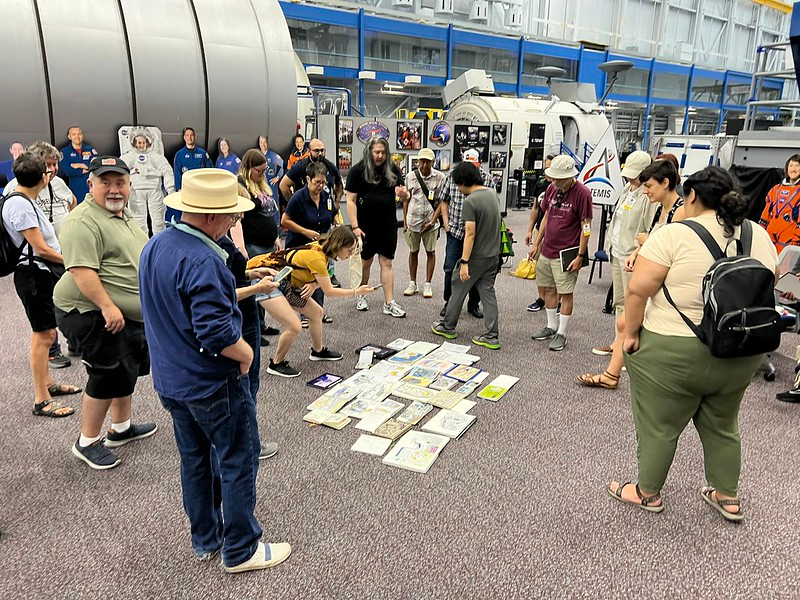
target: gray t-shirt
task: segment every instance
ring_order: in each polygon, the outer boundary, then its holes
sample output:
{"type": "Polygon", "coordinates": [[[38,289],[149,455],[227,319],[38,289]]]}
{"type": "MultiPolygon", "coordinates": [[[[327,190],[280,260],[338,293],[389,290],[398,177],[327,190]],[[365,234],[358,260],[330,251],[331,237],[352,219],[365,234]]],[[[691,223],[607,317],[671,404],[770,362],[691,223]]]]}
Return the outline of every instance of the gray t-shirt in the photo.
{"type": "Polygon", "coordinates": [[[493,258],[499,256],[501,235],[500,228],[501,219],[499,197],[493,189],[485,188],[474,191],[464,200],[462,216],[464,222],[475,222],[475,240],[470,258],[493,258]]]}
{"type": "MultiPolygon", "coordinates": [[[[19,195],[14,195],[6,199],[2,212],[2,218],[6,229],[12,242],[19,247],[26,241],[21,232],[33,228],[39,228],[46,243],[52,248],[60,253],[61,249],[53,226],[44,214],[39,206],[25,196],[19,195]]],[[[32,250],[35,257],[39,255],[25,242],[18,264],[24,264],[28,262],[32,250]]],[[[34,261],[35,265],[42,269],[47,270],[46,266],[39,261],[34,261]]]]}

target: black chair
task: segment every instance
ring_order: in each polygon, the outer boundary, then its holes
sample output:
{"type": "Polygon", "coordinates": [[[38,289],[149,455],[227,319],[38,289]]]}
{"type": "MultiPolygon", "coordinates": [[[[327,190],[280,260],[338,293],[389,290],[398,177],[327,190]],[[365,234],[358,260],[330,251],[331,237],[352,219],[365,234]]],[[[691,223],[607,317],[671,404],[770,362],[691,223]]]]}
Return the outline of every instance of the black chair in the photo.
{"type": "Polygon", "coordinates": [[[598,263],[600,264],[598,272],[598,277],[602,279],[602,264],[605,262],[609,262],[609,258],[605,250],[598,250],[594,255],[591,261],[592,263],[588,283],[591,284],[596,267],[598,263]]]}

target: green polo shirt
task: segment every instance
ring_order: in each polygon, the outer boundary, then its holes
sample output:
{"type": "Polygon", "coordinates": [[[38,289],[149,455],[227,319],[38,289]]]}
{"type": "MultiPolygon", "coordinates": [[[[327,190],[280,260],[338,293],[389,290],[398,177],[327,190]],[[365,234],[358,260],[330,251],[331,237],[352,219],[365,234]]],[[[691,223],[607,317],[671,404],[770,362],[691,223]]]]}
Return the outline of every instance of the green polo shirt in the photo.
{"type": "MultiPolygon", "coordinates": [[[[87,195],[86,200],[69,213],[62,224],[59,237],[66,268],[83,267],[94,269],[98,274],[105,291],[127,319],[143,322],[139,293],[139,266],[141,251],[149,239],[126,208],[121,218],[98,205],[87,195]]],[[[71,273],[67,271],[54,288],[54,304],[66,313],[76,309],[81,313],[100,309],[81,293],[71,273]]]]}

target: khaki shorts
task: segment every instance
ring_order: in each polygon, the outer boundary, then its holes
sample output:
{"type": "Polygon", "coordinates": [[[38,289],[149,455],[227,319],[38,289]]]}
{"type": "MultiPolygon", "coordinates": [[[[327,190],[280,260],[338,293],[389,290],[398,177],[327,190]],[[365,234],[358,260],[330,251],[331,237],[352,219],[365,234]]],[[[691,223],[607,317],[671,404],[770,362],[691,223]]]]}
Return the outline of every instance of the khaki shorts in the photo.
{"type": "Polygon", "coordinates": [[[411,252],[415,253],[419,251],[421,243],[424,245],[426,252],[435,252],[436,244],[438,237],[438,227],[427,231],[423,233],[419,232],[414,232],[410,230],[405,230],[405,238],[411,252]]]}
{"type": "Polygon", "coordinates": [[[549,288],[555,288],[559,294],[573,294],[578,277],[578,273],[568,272],[562,271],[561,262],[560,258],[553,259],[541,256],[537,259],[537,275],[536,279],[538,287],[549,288]]]}
{"type": "Polygon", "coordinates": [[[612,255],[611,259],[611,263],[613,290],[613,305],[615,309],[615,313],[618,315],[622,314],[624,307],[624,303],[625,293],[631,278],[632,274],[624,269],[624,260],[617,258],[612,255]]]}

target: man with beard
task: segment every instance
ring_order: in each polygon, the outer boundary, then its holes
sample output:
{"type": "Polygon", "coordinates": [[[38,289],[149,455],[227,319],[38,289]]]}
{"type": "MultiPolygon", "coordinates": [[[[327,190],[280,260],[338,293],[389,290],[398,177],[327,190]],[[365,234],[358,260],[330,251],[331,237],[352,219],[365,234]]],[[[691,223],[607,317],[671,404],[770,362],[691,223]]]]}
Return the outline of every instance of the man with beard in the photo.
{"type": "Polygon", "coordinates": [[[343,183],[337,167],[325,157],[326,150],[324,144],[321,140],[315,138],[310,141],[309,156],[298,161],[286,173],[280,182],[281,202],[281,210],[283,211],[294,193],[306,185],[306,171],[309,163],[320,162],[324,164],[327,169],[325,191],[329,197],[333,199],[338,212],[341,199],[343,193],[343,183]]]}
{"type": "Polygon", "coordinates": [[[117,466],[121,461],[111,449],[153,435],[158,427],[154,423],[138,424],[131,423],[131,398],[138,377],[149,374],[149,357],[139,296],[138,270],[141,251],[148,239],[126,207],[130,194],[129,169],[124,161],[111,155],[94,158],[89,167],[89,194],[84,202],[65,218],[60,234],[62,253],[67,272],[54,287],[54,300],[58,325],[68,339],[80,340],[82,359],[89,376],[82,402],[80,437],[72,447],[72,453],[94,469],[103,470],[117,466]],[[103,441],[102,429],[106,414],[111,411],[111,427],[103,441]]]}
{"type": "MultiPolygon", "coordinates": [[[[387,139],[376,136],[370,139],[364,150],[363,159],[350,170],[345,188],[347,196],[347,211],[354,233],[362,239],[362,276],[361,285],[367,285],[373,260],[376,254],[379,258],[381,283],[385,301],[382,308],[384,314],[397,318],[404,317],[406,313],[393,299],[393,287],[394,281],[392,264],[397,244],[396,197],[405,202],[410,198],[399,169],[389,158],[390,148],[387,139]]],[[[356,306],[358,311],[365,311],[369,309],[365,296],[358,296],[356,306]]]]}

